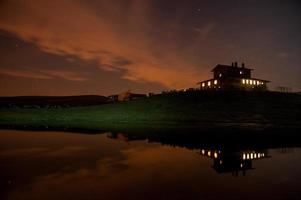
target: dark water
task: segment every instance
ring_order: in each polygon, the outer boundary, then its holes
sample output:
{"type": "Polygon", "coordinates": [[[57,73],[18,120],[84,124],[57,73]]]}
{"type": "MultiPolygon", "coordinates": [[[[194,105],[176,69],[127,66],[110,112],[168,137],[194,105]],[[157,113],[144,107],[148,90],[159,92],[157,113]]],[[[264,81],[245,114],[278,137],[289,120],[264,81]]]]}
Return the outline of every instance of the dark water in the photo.
{"type": "Polygon", "coordinates": [[[184,139],[179,136],[175,138],[134,135],[118,133],[86,134],[61,132],[17,131],[1,130],[0,135],[0,199],[129,199],[301,199],[301,149],[295,145],[280,145],[258,141],[253,145],[235,145],[235,139],[232,146],[223,145],[223,141],[205,142],[184,139]]]}

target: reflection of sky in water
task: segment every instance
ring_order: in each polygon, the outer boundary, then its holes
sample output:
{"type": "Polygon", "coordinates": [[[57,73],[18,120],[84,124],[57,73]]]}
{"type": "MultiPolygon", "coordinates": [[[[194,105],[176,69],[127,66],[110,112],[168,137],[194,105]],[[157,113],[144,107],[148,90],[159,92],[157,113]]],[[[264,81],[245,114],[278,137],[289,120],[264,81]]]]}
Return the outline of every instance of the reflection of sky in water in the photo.
{"type": "MultiPolygon", "coordinates": [[[[261,199],[265,197],[274,198],[296,198],[300,196],[299,187],[301,183],[300,168],[301,149],[288,150],[293,153],[283,153],[278,150],[268,150],[269,158],[251,161],[253,170],[248,170],[246,176],[233,176],[229,173],[218,173],[213,169],[215,156],[213,149],[211,153],[213,157],[202,155],[202,150],[190,150],[178,147],[165,146],[158,143],[148,143],[144,141],[134,141],[126,142],[107,138],[106,134],[92,135],[51,132],[0,131],[0,154],[1,196],[5,195],[6,199],[126,199],[130,198],[137,199],[186,199],[190,198],[201,199],[228,198],[261,199]]],[[[209,150],[204,150],[207,155],[209,150]]]]}

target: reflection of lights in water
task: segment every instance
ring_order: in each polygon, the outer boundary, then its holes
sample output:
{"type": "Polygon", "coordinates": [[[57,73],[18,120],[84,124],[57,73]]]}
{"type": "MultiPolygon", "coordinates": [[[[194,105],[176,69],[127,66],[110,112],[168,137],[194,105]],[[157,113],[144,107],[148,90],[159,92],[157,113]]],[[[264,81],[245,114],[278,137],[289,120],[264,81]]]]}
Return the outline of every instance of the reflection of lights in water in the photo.
{"type": "Polygon", "coordinates": [[[214,154],[214,158],[217,158],[218,156],[219,155],[215,152],[214,154]]]}
{"type": "Polygon", "coordinates": [[[208,151],[208,156],[211,156],[211,151],[208,151]]]}
{"type": "Polygon", "coordinates": [[[254,151],[251,153],[243,153],[242,155],[242,159],[245,160],[253,159],[257,159],[265,157],[265,153],[257,153],[254,151]]]}

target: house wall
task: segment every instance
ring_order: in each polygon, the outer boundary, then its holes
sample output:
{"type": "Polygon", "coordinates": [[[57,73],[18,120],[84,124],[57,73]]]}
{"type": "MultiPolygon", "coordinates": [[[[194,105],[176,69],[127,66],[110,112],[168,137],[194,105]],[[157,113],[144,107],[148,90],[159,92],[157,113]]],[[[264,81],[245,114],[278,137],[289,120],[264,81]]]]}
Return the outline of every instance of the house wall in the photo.
{"type": "Polygon", "coordinates": [[[265,81],[261,81],[254,79],[235,78],[231,77],[226,77],[228,78],[213,79],[205,81],[201,82],[200,83],[200,89],[203,90],[266,90],[267,88],[266,83],[265,81]],[[210,85],[209,87],[208,83],[210,80],[210,85]]]}
{"type": "Polygon", "coordinates": [[[229,77],[244,78],[251,78],[251,70],[246,68],[234,67],[228,67],[226,68],[218,68],[214,70],[214,79],[225,78],[229,77]]]}

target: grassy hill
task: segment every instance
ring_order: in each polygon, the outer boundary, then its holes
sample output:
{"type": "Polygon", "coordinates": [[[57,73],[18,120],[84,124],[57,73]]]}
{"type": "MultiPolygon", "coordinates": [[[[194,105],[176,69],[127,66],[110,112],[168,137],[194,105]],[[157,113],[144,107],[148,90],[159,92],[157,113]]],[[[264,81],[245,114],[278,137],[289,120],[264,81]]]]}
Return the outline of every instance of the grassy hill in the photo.
{"type": "Polygon", "coordinates": [[[80,129],[97,130],[99,129],[106,130],[132,128],[152,128],[154,129],[162,127],[176,128],[183,127],[194,127],[204,129],[223,129],[228,130],[237,129],[254,130],[287,128],[292,129],[300,129],[301,119],[301,94],[288,94],[272,92],[211,92],[188,92],[158,95],[151,97],[132,101],[99,105],[81,107],[45,108],[4,108],[0,109],[0,126],[5,127],[22,127],[64,129],[80,129]]]}
{"type": "Polygon", "coordinates": [[[50,107],[63,107],[78,106],[97,105],[102,104],[108,102],[108,98],[103,96],[93,95],[83,95],[79,96],[28,96],[6,97],[0,97],[0,108],[16,107],[29,108],[50,107]]]}

